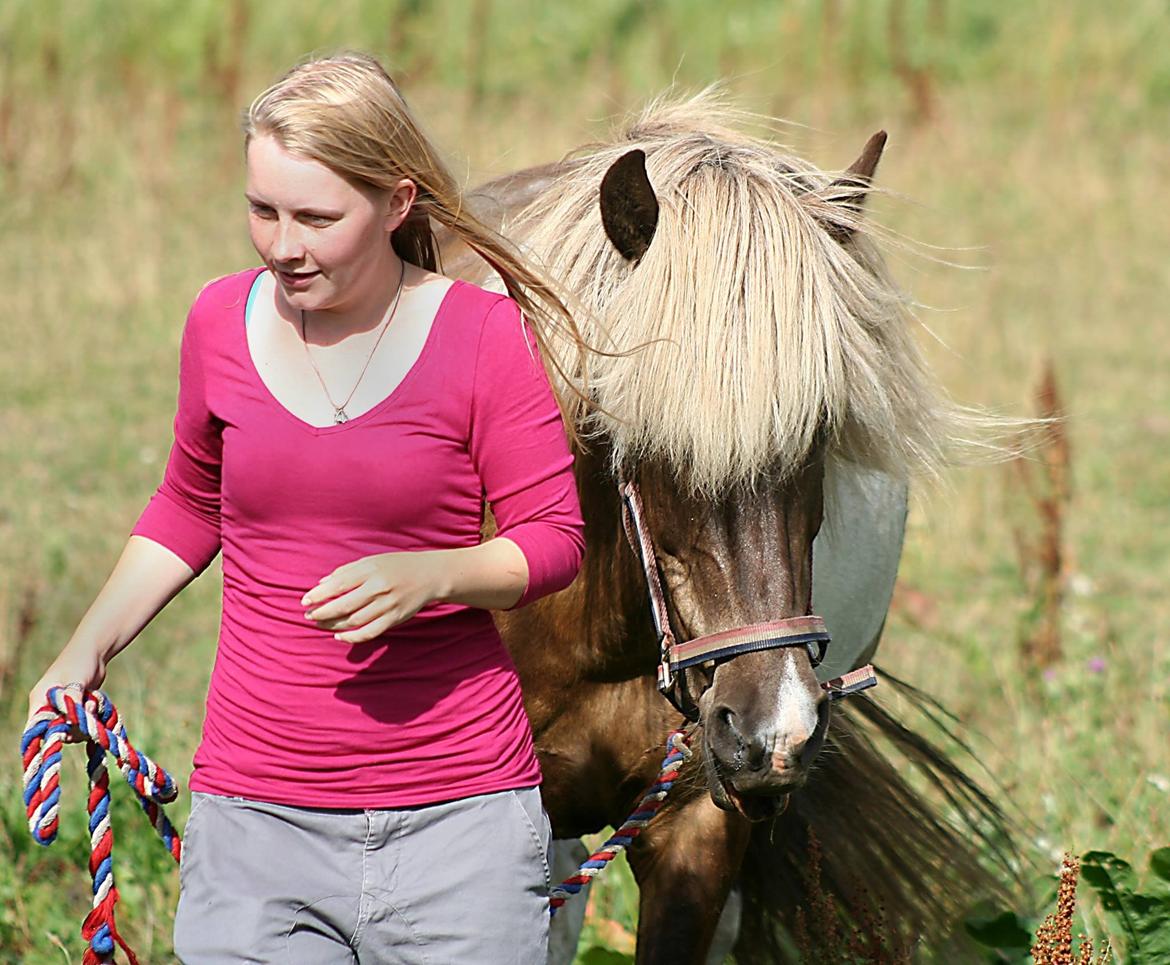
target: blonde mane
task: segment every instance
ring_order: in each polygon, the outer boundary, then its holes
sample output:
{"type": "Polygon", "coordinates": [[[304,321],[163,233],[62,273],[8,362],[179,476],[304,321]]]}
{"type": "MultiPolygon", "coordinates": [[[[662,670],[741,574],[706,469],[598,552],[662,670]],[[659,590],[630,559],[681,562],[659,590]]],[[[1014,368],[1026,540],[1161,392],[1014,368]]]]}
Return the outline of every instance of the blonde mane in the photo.
{"type": "Polygon", "coordinates": [[[736,114],[707,92],[688,100],[655,102],[611,143],[591,146],[565,166],[565,173],[506,229],[580,303],[579,328],[589,343],[624,355],[590,355],[587,369],[575,372],[604,412],[570,401],[567,409],[586,439],[605,437],[616,469],[644,459],[664,459],[692,492],[712,497],[733,486],[793,472],[823,440],[829,454],[900,475],[937,468],[962,413],[936,388],[910,335],[912,318],[905,298],[889,279],[867,224],[841,197],[839,178],[743,131],[736,114]],[[647,253],[633,267],[618,253],[603,231],[598,202],[600,180],[614,161],[633,148],[641,148],[660,209],[657,228],[647,253]]]}

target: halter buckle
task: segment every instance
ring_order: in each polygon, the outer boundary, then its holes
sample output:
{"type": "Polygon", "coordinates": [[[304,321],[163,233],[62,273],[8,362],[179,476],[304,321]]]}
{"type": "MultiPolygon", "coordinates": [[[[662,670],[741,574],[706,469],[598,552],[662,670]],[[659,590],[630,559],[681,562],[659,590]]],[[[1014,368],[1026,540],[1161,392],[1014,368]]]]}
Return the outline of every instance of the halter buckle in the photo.
{"type": "Polygon", "coordinates": [[[664,692],[674,686],[674,676],[671,670],[669,660],[664,660],[659,663],[657,670],[657,685],[659,690],[664,692]]]}

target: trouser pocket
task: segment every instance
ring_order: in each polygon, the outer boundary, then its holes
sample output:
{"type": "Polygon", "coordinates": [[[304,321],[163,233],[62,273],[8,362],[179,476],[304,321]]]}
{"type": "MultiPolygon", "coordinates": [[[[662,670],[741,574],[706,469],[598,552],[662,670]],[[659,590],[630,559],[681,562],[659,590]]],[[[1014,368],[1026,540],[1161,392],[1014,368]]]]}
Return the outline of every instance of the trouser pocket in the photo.
{"type": "Polygon", "coordinates": [[[535,856],[539,861],[546,887],[551,887],[551,878],[549,850],[551,845],[551,826],[547,815],[544,810],[539,790],[535,788],[524,788],[507,792],[514,804],[525,831],[531,841],[535,856]]]}

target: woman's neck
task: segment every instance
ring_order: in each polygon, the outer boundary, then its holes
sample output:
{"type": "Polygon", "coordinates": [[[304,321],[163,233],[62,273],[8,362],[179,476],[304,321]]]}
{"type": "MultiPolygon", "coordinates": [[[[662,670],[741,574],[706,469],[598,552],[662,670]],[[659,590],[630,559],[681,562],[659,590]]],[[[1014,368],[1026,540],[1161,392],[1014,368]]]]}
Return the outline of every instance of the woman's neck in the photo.
{"type": "MultiPolygon", "coordinates": [[[[380,327],[396,304],[417,281],[418,269],[394,255],[382,268],[371,270],[370,277],[375,280],[366,290],[355,294],[342,303],[321,309],[305,309],[304,314],[305,329],[312,343],[325,346],[336,344],[352,336],[370,332],[380,327]]],[[[287,303],[277,288],[281,314],[299,327],[302,319],[301,310],[287,303]]]]}

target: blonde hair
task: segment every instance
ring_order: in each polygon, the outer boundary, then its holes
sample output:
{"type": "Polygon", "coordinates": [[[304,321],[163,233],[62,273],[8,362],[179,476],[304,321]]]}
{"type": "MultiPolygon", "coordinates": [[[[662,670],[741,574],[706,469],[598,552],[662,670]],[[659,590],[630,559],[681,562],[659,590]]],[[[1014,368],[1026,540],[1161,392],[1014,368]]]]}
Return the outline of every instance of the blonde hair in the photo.
{"type": "Polygon", "coordinates": [[[900,476],[935,472],[956,453],[975,450],[996,453],[988,437],[1029,427],[1026,420],[1002,420],[952,402],[931,375],[911,335],[914,319],[907,299],[886,272],[872,226],[854,207],[841,203],[840,174],[826,172],[739,128],[743,118],[714,91],[690,99],[659,99],[608,143],[589,147],[509,227],[509,232],[574,294],[584,338],[616,351],[593,355],[589,374],[593,411],[569,410],[583,438],[606,437],[614,472],[651,458],[666,461],[693,492],[712,498],[738,484],[754,485],[773,474],[793,474],[823,441],[829,454],[900,476]],[[613,163],[633,148],[640,148],[661,210],[651,245],[636,264],[623,257],[606,235],[597,216],[598,186],[613,163]]]}
{"type": "MultiPolygon", "coordinates": [[[[442,225],[485,260],[496,272],[532,327],[544,360],[557,372],[553,385],[563,411],[569,407],[564,392],[577,397],[574,407],[585,401],[580,379],[569,379],[559,359],[550,350],[548,333],[555,330],[561,343],[566,339],[579,355],[569,367],[584,371],[583,354],[587,350],[564,298],[549,280],[537,272],[506,240],[470,213],[456,180],[412,114],[397,85],[374,56],[352,51],[302,62],[257,97],[243,115],[245,150],[253,137],[272,135],[287,152],[320,163],[357,186],[390,191],[403,178],[413,181],[418,191],[409,216],[390,238],[394,250],[402,259],[431,271],[440,271],[434,225],[442,225]]],[[[572,419],[565,419],[570,443],[579,444],[572,419]]]]}

